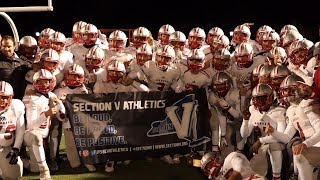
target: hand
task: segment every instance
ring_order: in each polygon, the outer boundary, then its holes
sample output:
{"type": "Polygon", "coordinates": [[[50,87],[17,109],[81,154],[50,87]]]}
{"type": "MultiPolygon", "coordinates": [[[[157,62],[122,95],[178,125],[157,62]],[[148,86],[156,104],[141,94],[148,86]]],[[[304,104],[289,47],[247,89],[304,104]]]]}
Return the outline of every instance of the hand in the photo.
{"type": "Polygon", "coordinates": [[[53,97],[50,97],[50,100],[53,102],[58,104],[59,102],[60,104],[60,100],[55,96],[51,96],[53,97]]]}
{"type": "Polygon", "coordinates": [[[293,147],[293,154],[296,155],[301,154],[303,150],[307,148],[306,144],[302,143],[301,143],[299,144],[298,144],[294,146],[293,147]]]}
{"type": "Polygon", "coordinates": [[[251,148],[253,153],[258,154],[258,151],[262,144],[261,143],[259,139],[252,145],[252,147],[251,148]]]}
{"type": "Polygon", "coordinates": [[[228,148],[228,144],[225,137],[223,136],[221,137],[220,146],[220,150],[223,151],[227,146],[228,148]]]}
{"type": "Polygon", "coordinates": [[[242,112],[243,118],[245,120],[249,120],[249,119],[251,115],[252,114],[248,111],[250,110],[246,110],[242,112]]]}
{"type": "Polygon", "coordinates": [[[121,78],[119,82],[126,86],[132,85],[134,81],[134,80],[126,76],[123,76],[123,78],[121,78]]]}
{"type": "Polygon", "coordinates": [[[271,126],[269,122],[268,123],[266,127],[265,131],[268,135],[274,132],[274,128],[271,126]]]}
{"type": "Polygon", "coordinates": [[[17,164],[19,155],[19,149],[14,147],[13,147],[11,151],[7,154],[6,158],[11,158],[9,162],[9,164],[13,164],[11,165],[16,164],[17,164]]]}
{"type": "Polygon", "coordinates": [[[219,97],[218,102],[221,108],[223,108],[225,110],[229,110],[231,108],[227,101],[223,100],[225,99],[220,99],[219,97]]]}
{"type": "Polygon", "coordinates": [[[57,113],[57,109],[55,107],[51,107],[50,109],[49,107],[49,110],[45,112],[45,115],[46,117],[51,116],[51,117],[57,113]]]}

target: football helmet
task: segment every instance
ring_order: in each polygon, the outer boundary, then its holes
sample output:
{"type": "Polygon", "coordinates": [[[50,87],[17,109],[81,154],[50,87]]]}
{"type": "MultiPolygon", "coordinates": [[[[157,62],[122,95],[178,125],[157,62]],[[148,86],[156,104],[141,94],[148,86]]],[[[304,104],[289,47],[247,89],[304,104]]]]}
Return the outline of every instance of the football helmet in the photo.
{"type": "Polygon", "coordinates": [[[204,40],[205,42],[206,35],[204,30],[198,27],[197,27],[195,28],[194,28],[189,32],[188,39],[189,48],[192,49],[200,48],[203,44],[204,40]]]}
{"type": "Polygon", "coordinates": [[[8,109],[8,108],[11,104],[13,96],[14,96],[14,92],[12,87],[9,83],[4,81],[0,81],[0,112],[2,112],[8,109]]]}
{"type": "Polygon", "coordinates": [[[245,25],[238,25],[234,30],[233,32],[232,41],[233,42],[236,44],[239,44],[243,42],[247,42],[250,39],[251,33],[249,26],[245,25]]]}
{"type": "Polygon", "coordinates": [[[185,48],[186,44],[186,37],[184,33],[180,31],[175,31],[175,32],[171,34],[169,38],[170,44],[171,45],[172,45],[175,50],[181,50],[181,51],[185,48]]]}
{"type": "Polygon", "coordinates": [[[91,24],[87,24],[86,23],[85,28],[83,35],[83,44],[86,46],[91,46],[95,45],[96,42],[98,38],[98,32],[99,34],[97,27],[95,25],[91,24]]]}
{"type": "Polygon", "coordinates": [[[143,44],[147,44],[148,43],[148,39],[151,37],[151,33],[147,28],[143,27],[140,27],[136,28],[133,32],[133,45],[137,48],[143,44]]]}
{"type": "Polygon", "coordinates": [[[83,85],[84,81],[84,71],[82,67],[76,64],[69,66],[65,71],[64,82],[65,82],[67,86],[72,87],[78,87],[83,85]]]}
{"type": "Polygon", "coordinates": [[[225,48],[221,49],[220,49],[214,52],[212,60],[212,68],[213,68],[218,71],[223,71],[227,70],[230,66],[230,59],[231,55],[229,51],[225,48]]]}
{"type": "Polygon", "coordinates": [[[34,88],[37,92],[46,94],[54,89],[56,84],[56,80],[54,76],[53,76],[51,72],[45,69],[40,69],[40,70],[36,72],[33,76],[33,84],[34,88]]]}
{"type": "Polygon", "coordinates": [[[279,35],[281,36],[288,31],[292,31],[291,30],[299,32],[297,28],[293,25],[289,24],[285,25],[281,28],[279,35]]]}
{"type": "Polygon", "coordinates": [[[105,53],[103,49],[102,49],[97,45],[96,45],[91,48],[90,49],[86,55],[85,62],[85,66],[88,71],[91,72],[94,70],[98,70],[99,69],[103,66],[105,55],[105,53]]]}
{"type": "Polygon", "coordinates": [[[268,32],[274,31],[272,27],[271,29],[271,27],[267,25],[262,25],[264,26],[259,27],[256,33],[256,41],[260,44],[262,44],[262,39],[263,35],[267,33],[268,32]]]}
{"type": "Polygon", "coordinates": [[[50,41],[49,39],[50,35],[54,33],[56,31],[50,28],[46,28],[42,30],[38,38],[38,43],[39,47],[45,49],[50,48],[50,41]]]}
{"type": "Polygon", "coordinates": [[[273,61],[274,65],[282,65],[286,64],[287,60],[287,54],[284,48],[280,47],[274,47],[269,51],[269,55],[268,58],[271,58],[273,61]]]}
{"type": "Polygon", "coordinates": [[[284,79],[280,85],[280,97],[284,106],[288,107],[292,103],[297,103],[301,100],[298,94],[298,90],[299,82],[304,82],[304,80],[299,76],[291,74],[284,79]]]}
{"type": "Polygon", "coordinates": [[[258,83],[253,89],[252,92],[252,101],[253,105],[257,110],[265,112],[269,110],[273,103],[273,90],[270,85],[258,83]]]}
{"type": "Polygon", "coordinates": [[[281,82],[288,76],[292,73],[291,72],[287,67],[288,66],[278,65],[280,66],[275,66],[272,70],[270,74],[271,81],[271,85],[273,89],[277,91],[277,93],[279,93],[278,91],[280,87],[281,82]]]}
{"type": "Polygon", "coordinates": [[[212,40],[214,37],[224,35],[224,33],[222,29],[218,27],[214,27],[210,29],[207,35],[207,39],[206,40],[207,44],[209,44],[209,46],[212,42],[212,40]]]}
{"type": "Polygon", "coordinates": [[[299,65],[303,64],[307,61],[308,61],[313,50],[313,46],[314,46],[313,42],[310,41],[306,39],[302,39],[304,40],[295,41],[297,42],[291,44],[289,48],[289,52],[290,62],[295,65],[299,65]]]}
{"type": "Polygon", "coordinates": [[[224,48],[228,48],[228,47],[230,43],[230,42],[227,36],[223,35],[218,35],[212,38],[214,39],[210,40],[213,42],[210,44],[209,43],[211,51],[214,52],[220,49],[224,48]]]}
{"type": "Polygon", "coordinates": [[[237,46],[236,47],[234,53],[235,60],[237,65],[242,68],[246,68],[248,66],[252,64],[253,59],[253,55],[254,51],[252,45],[244,42],[245,43],[242,43],[237,46]]]}
{"type": "Polygon", "coordinates": [[[276,66],[272,65],[264,65],[261,69],[258,76],[259,78],[259,83],[261,83],[271,85],[271,79],[270,74],[273,69],[276,66]]]}
{"type": "Polygon", "coordinates": [[[21,38],[19,42],[18,52],[19,56],[23,56],[27,58],[29,60],[34,61],[38,50],[37,42],[35,38],[31,36],[25,36],[21,38]]]}
{"type": "Polygon", "coordinates": [[[259,64],[259,65],[255,67],[252,71],[251,76],[251,85],[253,89],[259,82],[259,74],[264,65],[265,64],[259,64]]]}
{"type": "Polygon", "coordinates": [[[264,33],[264,34],[261,39],[261,45],[263,49],[267,52],[269,52],[272,48],[277,46],[278,45],[280,41],[280,37],[279,37],[278,33],[275,32],[275,31],[272,31],[268,32],[264,33]]]}
{"type": "Polygon", "coordinates": [[[79,21],[77,22],[73,25],[72,32],[72,36],[73,42],[75,42],[77,44],[81,44],[83,41],[83,34],[85,31],[85,27],[87,23],[83,21],[79,21]]]}
{"type": "Polygon", "coordinates": [[[49,36],[50,42],[50,47],[59,53],[63,50],[64,50],[66,42],[66,38],[64,34],[60,32],[56,31],[56,32],[52,34],[49,36]]]}
{"type": "Polygon", "coordinates": [[[168,68],[175,58],[175,52],[172,46],[168,45],[166,45],[162,47],[158,47],[156,51],[156,65],[160,70],[164,71],[168,68]]]}
{"type": "Polygon", "coordinates": [[[55,50],[50,48],[45,50],[41,53],[40,60],[43,65],[43,68],[51,72],[53,72],[57,69],[60,58],[59,54],[55,50]]]}
{"type": "Polygon", "coordinates": [[[117,51],[122,50],[126,48],[127,40],[128,39],[126,35],[123,31],[117,30],[113,31],[109,36],[109,40],[108,38],[109,44],[109,46],[110,50],[115,51],[117,51]]]}
{"type": "Polygon", "coordinates": [[[212,81],[212,88],[213,92],[214,92],[220,97],[225,97],[230,90],[232,86],[233,81],[229,74],[228,74],[225,72],[221,71],[219,72],[213,76],[212,81]]]}
{"type": "Polygon", "coordinates": [[[316,56],[320,54],[320,42],[318,42],[314,44],[313,56],[316,56]]]}
{"type": "Polygon", "coordinates": [[[287,49],[289,48],[290,44],[297,40],[302,40],[303,38],[303,37],[298,31],[292,30],[288,30],[290,31],[285,31],[285,33],[283,33],[280,37],[280,46],[284,48],[288,53],[287,49]]]}
{"type": "Polygon", "coordinates": [[[208,152],[201,158],[200,162],[201,168],[203,172],[209,179],[213,179],[217,178],[223,165],[223,162],[221,162],[220,158],[216,156],[216,154],[212,152],[208,152]]]}
{"type": "Polygon", "coordinates": [[[152,60],[153,51],[151,46],[148,44],[144,44],[138,48],[136,54],[136,61],[139,66],[143,66],[147,61],[152,60]]]}
{"type": "Polygon", "coordinates": [[[117,83],[118,83],[121,78],[126,75],[126,70],[125,66],[122,62],[115,60],[111,61],[108,65],[107,70],[107,77],[108,81],[110,81],[116,84],[117,83]]]}
{"type": "Polygon", "coordinates": [[[187,58],[187,65],[190,70],[195,71],[199,71],[203,69],[204,68],[205,60],[204,61],[205,56],[204,52],[200,49],[192,49],[187,58]]]}
{"type": "Polygon", "coordinates": [[[158,38],[157,38],[161,45],[168,45],[169,43],[169,38],[171,34],[175,32],[175,30],[171,25],[167,24],[166,24],[162,26],[161,26],[158,32],[158,38]]]}

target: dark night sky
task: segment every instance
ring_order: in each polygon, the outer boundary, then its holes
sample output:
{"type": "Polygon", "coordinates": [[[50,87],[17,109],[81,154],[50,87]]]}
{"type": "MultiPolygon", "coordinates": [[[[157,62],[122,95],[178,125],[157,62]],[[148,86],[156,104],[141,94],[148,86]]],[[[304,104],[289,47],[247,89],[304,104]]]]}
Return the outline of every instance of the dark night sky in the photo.
{"type": "MultiPolygon", "coordinates": [[[[317,15],[319,11],[315,3],[304,1],[300,4],[287,1],[278,0],[260,1],[243,1],[209,0],[205,1],[193,0],[195,3],[179,0],[166,0],[156,1],[152,0],[146,1],[145,0],[125,2],[120,0],[90,0],[86,3],[80,3],[79,0],[53,0],[54,12],[18,12],[6,13],[12,18],[16,25],[20,36],[29,35],[35,36],[34,33],[43,29],[49,27],[62,32],[67,36],[71,35],[72,25],[77,21],[82,20],[94,24],[99,28],[135,28],[139,26],[144,26],[151,30],[155,38],[159,28],[164,24],[169,23],[177,30],[183,31],[187,35],[192,28],[198,26],[203,28],[207,31],[212,27],[217,26],[222,28],[226,32],[233,30],[236,26],[245,22],[253,22],[256,24],[252,28],[253,34],[261,26],[266,24],[272,27],[277,31],[280,31],[281,27],[286,24],[292,24],[296,26],[305,37],[313,41],[319,41],[318,31],[320,24],[320,19],[317,15]]],[[[45,0],[1,0],[0,6],[44,5],[48,2],[45,0]]],[[[4,34],[12,34],[9,25],[4,18],[0,18],[1,27],[0,32],[4,34]]]]}

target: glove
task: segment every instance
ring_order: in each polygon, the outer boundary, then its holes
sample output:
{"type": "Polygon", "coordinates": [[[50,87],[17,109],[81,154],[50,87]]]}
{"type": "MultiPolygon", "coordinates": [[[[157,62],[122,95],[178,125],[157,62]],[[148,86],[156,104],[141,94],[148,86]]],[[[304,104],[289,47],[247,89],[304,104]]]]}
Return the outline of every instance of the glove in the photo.
{"type": "Polygon", "coordinates": [[[11,151],[10,151],[6,157],[7,158],[11,158],[9,162],[11,164],[17,164],[19,155],[19,149],[14,147],[13,147],[11,151]]]}
{"type": "Polygon", "coordinates": [[[223,99],[218,98],[220,99],[217,100],[221,108],[223,108],[225,110],[229,110],[231,108],[227,101],[226,101],[223,99]]]}

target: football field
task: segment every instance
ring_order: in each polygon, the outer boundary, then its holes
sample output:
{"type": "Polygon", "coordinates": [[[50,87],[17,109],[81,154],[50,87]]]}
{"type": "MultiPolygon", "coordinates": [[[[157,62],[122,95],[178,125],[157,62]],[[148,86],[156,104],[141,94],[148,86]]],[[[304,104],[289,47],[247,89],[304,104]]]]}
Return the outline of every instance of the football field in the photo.
{"type": "MultiPolygon", "coordinates": [[[[61,159],[60,168],[59,172],[51,173],[53,179],[56,180],[67,179],[65,180],[80,179],[101,179],[124,180],[131,179],[148,180],[146,179],[159,180],[203,180],[208,179],[202,173],[200,168],[192,167],[188,166],[186,162],[186,158],[181,158],[181,164],[170,165],[157,158],[152,159],[152,161],[144,160],[133,160],[130,164],[126,165],[122,164],[118,165],[115,165],[115,171],[112,173],[106,173],[104,170],[104,164],[96,165],[98,171],[91,173],[83,166],[76,168],[71,168],[67,159],[65,153],[64,137],[62,135],[62,139],[60,149],[61,159]]],[[[23,180],[39,179],[39,173],[32,173],[24,171],[23,180]]]]}

